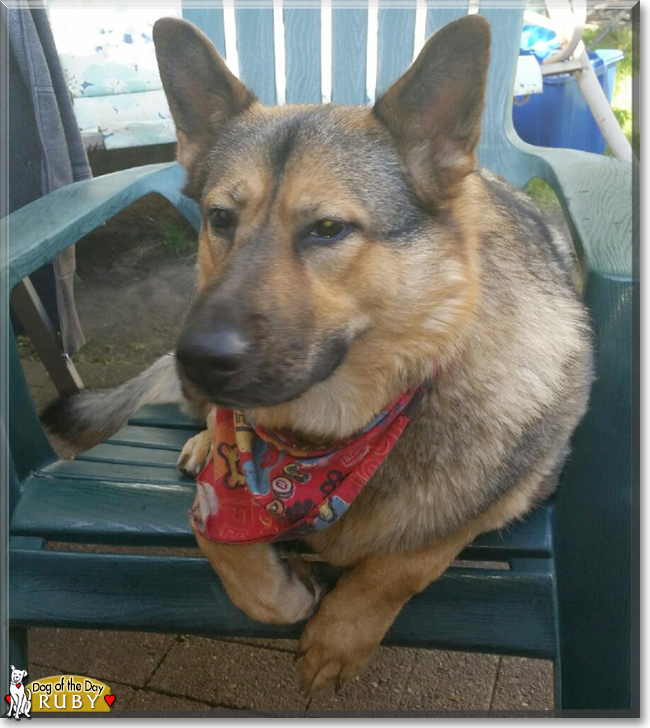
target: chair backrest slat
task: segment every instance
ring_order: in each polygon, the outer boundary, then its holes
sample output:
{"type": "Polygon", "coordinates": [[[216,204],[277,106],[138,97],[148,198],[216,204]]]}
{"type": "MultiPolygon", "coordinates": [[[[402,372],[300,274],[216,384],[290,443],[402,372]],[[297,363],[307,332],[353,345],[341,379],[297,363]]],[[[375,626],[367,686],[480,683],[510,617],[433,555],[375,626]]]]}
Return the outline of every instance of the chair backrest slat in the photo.
{"type": "Polygon", "coordinates": [[[377,97],[388,89],[393,82],[409,67],[413,60],[416,17],[416,5],[415,1],[409,6],[395,8],[392,0],[381,0],[379,5],[378,22],[378,48],[376,93],[377,97]]]}
{"type": "Polygon", "coordinates": [[[368,102],[366,90],[367,40],[368,20],[368,9],[354,7],[347,8],[334,6],[332,12],[332,102],[353,105],[364,104],[368,102]]]}
{"type": "Polygon", "coordinates": [[[184,7],[182,13],[184,18],[201,29],[204,34],[207,35],[214,44],[221,55],[225,58],[226,53],[224,21],[223,9],[218,7],[202,8],[184,7]]]}
{"type": "Polygon", "coordinates": [[[321,77],[321,8],[290,9],[285,7],[283,14],[285,31],[286,103],[318,103],[322,102],[321,77]]]}
{"type": "Polygon", "coordinates": [[[452,7],[435,7],[435,0],[429,0],[426,21],[426,38],[428,38],[445,25],[468,14],[469,2],[466,0],[457,3],[452,7]]]}
{"type": "Polygon", "coordinates": [[[235,3],[235,11],[238,55],[239,61],[239,75],[243,82],[253,89],[262,103],[272,105],[276,103],[275,55],[274,42],[274,15],[272,7],[262,8],[238,7],[235,3]]]}
{"type": "MultiPolygon", "coordinates": [[[[363,0],[346,8],[344,0],[329,0],[298,8],[289,0],[285,0],[286,8],[277,0],[274,7],[251,7],[247,0],[230,0],[235,13],[220,8],[184,9],[184,17],[198,25],[214,42],[234,70],[265,104],[276,104],[285,94],[287,103],[318,103],[324,100],[353,105],[366,104],[385,91],[409,66],[423,41],[446,24],[467,14],[471,0],[459,0],[453,4],[427,0],[426,6],[418,0],[363,0]],[[322,28],[323,17],[331,19],[331,48],[322,48],[322,40],[329,41],[322,28]],[[235,47],[235,35],[238,63],[227,56],[226,49],[235,47]],[[284,30],[283,57],[276,59],[276,44],[281,43],[284,30]],[[367,70],[368,58],[372,64],[376,50],[376,69],[367,70]],[[284,69],[284,78],[275,78],[284,69]],[[369,88],[376,76],[375,88],[369,88]],[[326,78],[331,80],[331,93],[326,78]],[[332,65],[323,69],[323,62],[332,65]]],[[[485,2],[477,9],[490,21],[493,35],[492,55],[479,156],[482,165],[520,184],[523,178],[516,170],[517,155],[509,140],[512,130],[512,92],[525,0],[510,0],[511,8],[496,8],[485,2]]]]}
{"type": "Polygon", "coordinates": [[[512,129],[512,92],[523,19],[523,1],[520,8],[505,9],[487,8],[481,12],[491,24],[492,32],[491,60],[487,87],[486,106],[483,117],[481,139],[478,151],[480,165],[485,167],[517,184],[519,183],[514,166],[513,150],[508,140],[508,135],[512,129]]]}

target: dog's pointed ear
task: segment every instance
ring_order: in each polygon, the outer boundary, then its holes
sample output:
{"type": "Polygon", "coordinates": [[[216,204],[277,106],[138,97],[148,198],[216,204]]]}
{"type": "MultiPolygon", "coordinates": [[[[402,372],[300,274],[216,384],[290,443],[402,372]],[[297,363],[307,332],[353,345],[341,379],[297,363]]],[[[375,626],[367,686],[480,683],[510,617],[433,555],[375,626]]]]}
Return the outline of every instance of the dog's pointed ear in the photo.
{"type": "Polygon", "coordinates": [[[205,158],[214,140],[226,121],[240,113],[258,99],[231,73],[209,39],[189,22],[174,18],[161,18],[153,26],[153,38],[161,79],[176,128],[178,143],[178,160],[188,172],[188,182],[184,191],[187,195],[196,199],[200,196],[207,172],[205,158]]]}
{"type": "Polygon", "coordinates": [[[430,38],[412,66],[376,103],[373,112],[393,134],[418,193],[428,202],[442,204],[456,193],[459,183],[477,166],[475,151],[479,138],[490,53],[490,25],[481,15],[470,15],[448,24],[430,38]]]}

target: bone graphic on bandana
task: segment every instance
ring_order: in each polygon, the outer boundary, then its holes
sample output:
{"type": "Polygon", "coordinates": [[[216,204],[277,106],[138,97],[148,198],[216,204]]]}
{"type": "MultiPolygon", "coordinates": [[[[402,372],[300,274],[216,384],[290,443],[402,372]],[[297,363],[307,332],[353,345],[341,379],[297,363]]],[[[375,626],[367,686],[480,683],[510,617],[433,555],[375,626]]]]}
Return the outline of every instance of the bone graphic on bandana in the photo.
{"type": "Polygon", "coordinates": [[[221,441],[217,448],[217,454],[226,462],[228,473],[225,475],[224,482],[225,487],[232,489],[246,486],[246,479],[244,474],[240,468],[240,455],[236,445],[232,445],[221,441]]]}

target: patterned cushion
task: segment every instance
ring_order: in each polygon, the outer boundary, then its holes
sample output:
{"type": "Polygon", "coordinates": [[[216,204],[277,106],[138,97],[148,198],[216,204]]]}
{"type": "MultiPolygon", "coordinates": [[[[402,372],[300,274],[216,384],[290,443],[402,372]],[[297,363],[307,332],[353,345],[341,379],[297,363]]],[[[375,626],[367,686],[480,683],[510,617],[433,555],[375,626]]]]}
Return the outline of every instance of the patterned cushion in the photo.
{"type": "Polygon", "coordinates": [[[82,135],[87,138],[101,136],[107,149],[175,142],[174,126],[165,97],[157,67],[152,37],[152,26],[159,17],[168,16],[181,17],[181,7],[155,10],[144,9],[61,9],[50,3],[48,13],[64,73],[70,90],[82,135]]]}

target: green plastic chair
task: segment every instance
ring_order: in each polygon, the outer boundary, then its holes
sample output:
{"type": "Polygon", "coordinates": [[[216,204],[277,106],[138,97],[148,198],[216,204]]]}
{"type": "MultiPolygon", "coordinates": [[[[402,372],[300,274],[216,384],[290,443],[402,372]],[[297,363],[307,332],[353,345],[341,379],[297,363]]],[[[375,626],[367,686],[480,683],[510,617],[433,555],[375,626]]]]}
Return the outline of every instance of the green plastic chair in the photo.
{"type": "MultiPolygon", "coordinates": [[[[574,437],[573,450],[556,497],[518,526],[482,536],[462,553],[462,560],[508,562],[510,569],[454,567],[406,606],[385,638],[388,644],[518,655],[552,659],[556,667],[556,706],[564,710],[627,710],[633,705],[631,640],[632,426],[632,168],[622,162],[581,152],[531,147],[518,139],[511,124],[512,90],[523,12],[523,6],[509,10],[479,9],[493,25],[493,49],[479,158],[481,164],[523,188],[534,176],[544,179],[558,194],[587,273],[586,299],[592,313],[595,332],[597,377],[588,413],[574,437]]],[[[8,664],[27,665],[26,628],[31,625],[266,637],[297,637],[302,627],[255,624],[232,606],[207,562],[201,558],[113,553],[56,552],[42,548],[48,540],[125,546],[192,546],[194,542],[186,514],[194,495],[194,482],[178,474],[174,463],[183,444],[201,425],[184,418],[174,406],[146,407],[121,432],[72,461],[58,461],[41,428],[24,379],[13,336],[9,343],[9,514],[3,514],[2,527],[9,530],[9,597],[10,645],[3,644],[1,671],[6,685],[8,664]]],[[[198,228],[199,218],[195,204],[181,194],[184,172],[173,162],[127,170],[64,187],[8,217],[9,249],[1,274],[8,274],[9,290],[44,263],[145,194],[161,193],[198,228]]],[[[366,103],[367,7],[336,7],[332,11],[332,101],[354,104],[366,103]]],[[[286,100],[320,103],[320,8],[284,9],[286,100]]],[[[240,75],[266,104],[276,103],[273,10],[241,8],[234,2],[240,75]]],[[[377,90],[383,90],[412,62],[416,13],[414,2],[399,9],[378,9],[377,90]]],[[[226,23],[221,9],[187,9],[185,13],[225,52],[226,23]]],[[[426,35],[467,11],[467,7],[443,8],[430,6],[426,16],[426,35]]]]}

